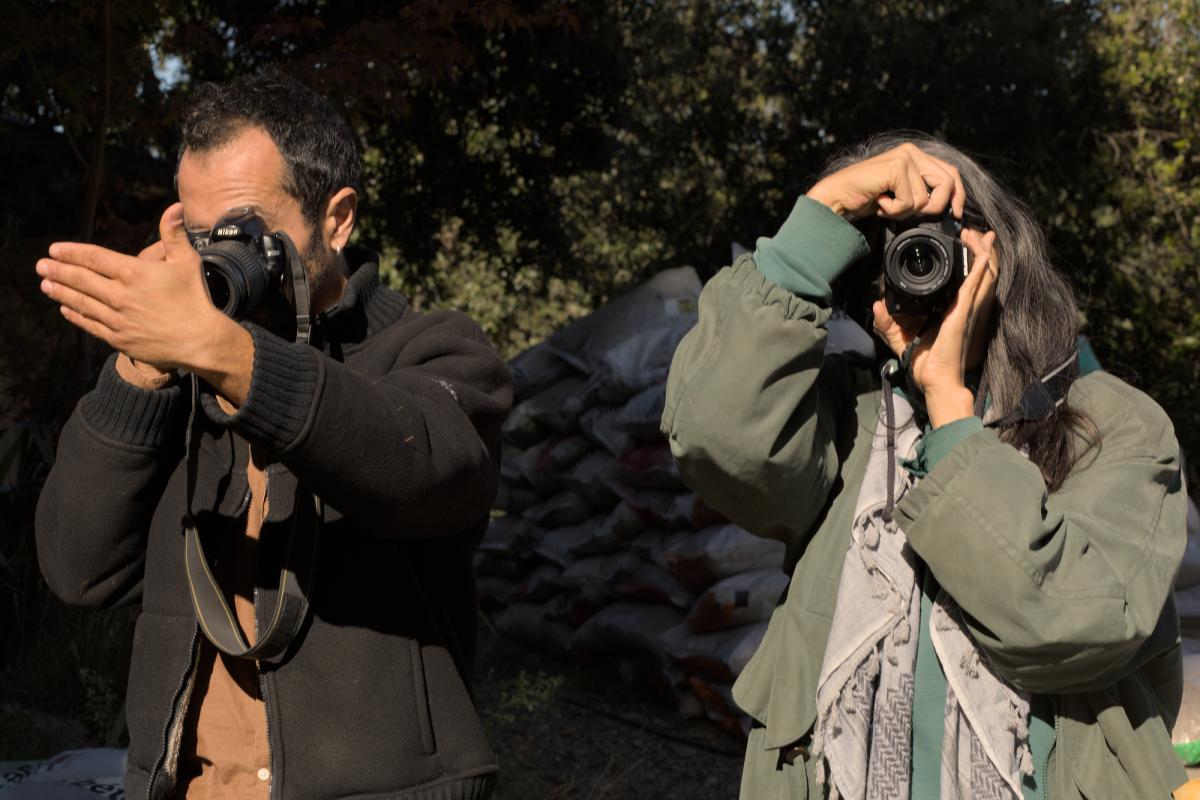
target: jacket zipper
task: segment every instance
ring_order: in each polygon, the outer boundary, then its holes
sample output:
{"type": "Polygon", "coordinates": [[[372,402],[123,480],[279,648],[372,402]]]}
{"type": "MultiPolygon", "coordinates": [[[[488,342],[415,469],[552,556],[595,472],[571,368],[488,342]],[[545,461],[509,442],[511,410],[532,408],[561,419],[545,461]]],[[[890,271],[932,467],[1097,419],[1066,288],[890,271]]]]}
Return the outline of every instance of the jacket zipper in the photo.
{"type": "MultiPolygon", "coordinates": [[[[268,763],[268,798],[274,798],[275,775],[272,755],[271,740],[271,726],[266,677],[262,671],[260,661],[256,658],[255,665],[258,676],[258,681],[264,708],[268,763]]],[[[264,472],[263,506],[264,510],[262,524],[265,525],[268,511],[270,481],[269,472],[264,472]]],[[[259,588],[256,579],[253,591],[254,605],[255,643],[257,643],[259,634],[258,617],[257,613],[259,588]]],[[[257,563],[254,570],[257,572],[257,563]]]]}
{"type": "Polygon", "coordinates": [[[255,667],[259,669],[259,686],[263,701],[267,740],[268,770],[268,798],[274,798],[275,776],[272,753],[271,740],[271,728],[269,702],[267,695],[267,684],[266,677],[262,672],[257,662],[255,667]]]}
{"type": "Polygon", "coordinates": [[[1042,780],[1041,793],[1044,800],[1049,800],[1050,796],[1049,791],[1049,766],[1057,746],[1060,728],[1060,720],[1059,715],[1055,712],[1055,732],[1054,739],[1047,753],[1044,768],[1042,773],[1043,777],[1042,780]]]}
{"type": "Polygon", "coordinates": [[[178,705],[182,695],[196,666],[196,647],[199,636],[199,627],[194,625],[189,650],[189,665],[181,677],[172,698],[171,711],[164,725],[160,740],[161,741],[159,753],[149,778],[146,793],[147,800],[152,800],[155,782],[167,756],[169,734],[173,723],[179,712],[178,705]]]}

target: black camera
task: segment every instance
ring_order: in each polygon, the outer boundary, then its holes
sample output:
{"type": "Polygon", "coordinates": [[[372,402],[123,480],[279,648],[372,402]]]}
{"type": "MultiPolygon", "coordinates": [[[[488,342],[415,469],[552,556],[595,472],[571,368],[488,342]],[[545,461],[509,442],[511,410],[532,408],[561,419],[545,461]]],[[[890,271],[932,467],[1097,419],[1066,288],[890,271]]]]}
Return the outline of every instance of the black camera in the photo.
{"type": "Polygon", "coordinates": [[[271,294],[289,293],[289,253],[284,234],[269,232],[265,223],[251,208],[232,209],[218,220],[209,233],[189,233],[188,238],[200,255],[204,277],[213,305],[234,319],[243,320],[271,294]]]}
{"type": "Polygon", "coordinates": [[[939,315],[945,312],[965,278],[973,260],[972,252],[958,237],[960,226],[948,210],[942,217],[932,220],[885,221],[883,233],[883,266],[885,303],[890,314],[916,314],[939,315]]]}

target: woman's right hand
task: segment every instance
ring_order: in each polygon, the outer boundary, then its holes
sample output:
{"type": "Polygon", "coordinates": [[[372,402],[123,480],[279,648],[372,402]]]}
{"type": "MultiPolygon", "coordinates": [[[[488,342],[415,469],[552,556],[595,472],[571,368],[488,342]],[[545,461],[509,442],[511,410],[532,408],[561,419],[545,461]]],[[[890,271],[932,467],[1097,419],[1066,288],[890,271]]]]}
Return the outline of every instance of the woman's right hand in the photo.
{"type": "Polygon", "coordinates": [[[872,215],[897,220],[916,215],[927,216],[941,215],[949,204],[956,218],[961,218],[965,201],[965,190],[957,168],[924,152],[912,143],[905,143],[877,156],[851,165],[821,180],[806,194],[850,221],[872,215]]]}

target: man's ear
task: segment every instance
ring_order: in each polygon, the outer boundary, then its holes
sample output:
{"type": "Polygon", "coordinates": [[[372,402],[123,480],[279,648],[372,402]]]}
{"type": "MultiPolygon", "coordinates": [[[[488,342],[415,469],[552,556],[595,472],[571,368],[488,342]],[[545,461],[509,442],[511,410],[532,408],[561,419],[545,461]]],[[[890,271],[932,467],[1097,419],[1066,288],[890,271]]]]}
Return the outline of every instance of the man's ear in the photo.
{"type": "Polygon", "coordinates": [[[333,250],[340,252],[347,244],[353,231],[356,220],[357,200],[357,193],[353,188],[344,187],[333,194],[327,204],[323,222],[323,232],[325,239],[333,250]]]}

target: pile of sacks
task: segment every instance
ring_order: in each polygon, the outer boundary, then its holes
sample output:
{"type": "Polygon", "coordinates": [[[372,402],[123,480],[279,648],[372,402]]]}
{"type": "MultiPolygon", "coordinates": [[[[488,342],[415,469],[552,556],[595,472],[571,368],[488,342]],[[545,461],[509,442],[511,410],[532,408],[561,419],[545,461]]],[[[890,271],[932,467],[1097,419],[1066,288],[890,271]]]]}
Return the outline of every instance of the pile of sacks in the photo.
{"type": "Polygon", "coordinates": [[[126,764],[126,750],[111,748],[98,748],[62,752],[45,761],[0,762],[0,800],[93,800],[104,798],[111,800],[121,800],[125,797],[123,782],[126,764]]]}
{"type": "Polygon", "coordinates": [[[618,663],[621,675],[667,692],[689,716],[705,714],[732,732],[745,732],[748,721],[733,704],[729,687],[760,643],[769,617],[787,584],[782,543],[757,538],[724,520],[686,488],[660,429],[668,370],[676,345],[695,323],[700,281],[690,266],[661,273],[648,283],[567,328],[511,361],[517,402],[503,430],[504,450],[496,512],[475,560],[481,603],[502,634],[539,649],[583,659],[602,657],[618,663]]]}

